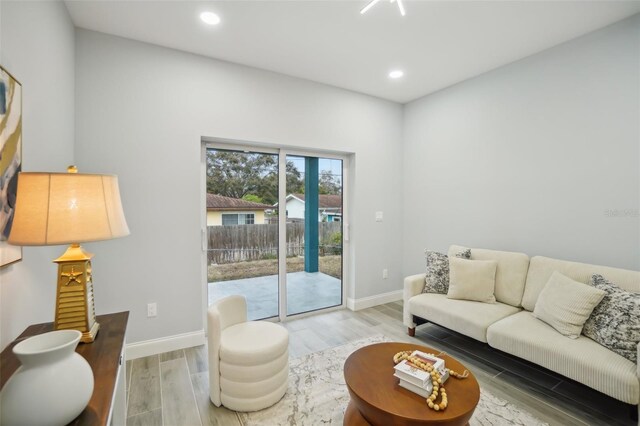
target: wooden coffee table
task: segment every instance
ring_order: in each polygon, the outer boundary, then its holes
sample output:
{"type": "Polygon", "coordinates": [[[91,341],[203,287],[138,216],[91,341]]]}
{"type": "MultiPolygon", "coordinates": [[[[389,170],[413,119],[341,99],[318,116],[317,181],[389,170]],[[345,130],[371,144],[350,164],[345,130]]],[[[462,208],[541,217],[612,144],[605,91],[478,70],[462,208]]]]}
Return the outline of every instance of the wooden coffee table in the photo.
{"type": "MultiPolygon", "coordinates": [[[[471,372],[468,378],[460,380],[452,377],[445,382],[448,398],[448,407],[443,411],[437,412],[428,408],[426,399],[399,386],[399,379],[393,376],[394,368],[393,356],[398,352],[408,350],[420,350],[424,352],[438,354],[440,351],[413,344],[399,343],[379,343],[360,348],[349,356],[345,363],[344,374],[351,400],[345,413],[344,425],[354,426],[359,425],[467,425],[479,400],[480,393],[479,384],[471,372]]],[[[466,368],[450,356],[442,356],[446,366],[457,372],[463,372],[466,368]]]]}

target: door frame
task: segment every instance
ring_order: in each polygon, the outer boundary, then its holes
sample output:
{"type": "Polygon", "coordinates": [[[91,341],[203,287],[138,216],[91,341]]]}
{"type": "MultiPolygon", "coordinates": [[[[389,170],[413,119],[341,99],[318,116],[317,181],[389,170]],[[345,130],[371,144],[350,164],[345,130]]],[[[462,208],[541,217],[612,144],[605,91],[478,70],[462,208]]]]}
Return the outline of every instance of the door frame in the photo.
{"type": "Polygon", "coordinates": [[[327,312],[346,308],[348,290],[352,285],[349,272],[350,215],[349,200],[350,153],[317,149],[289,147],[289,146],[215,138],[202,137],[201,142],[201,250],[201,281],[206,284],[201,287],[202,294],[203,323],[206,335],[207,329],[208,292],[207,253],[206,175],[207,169],[206,156],[207,149],[214,149],[251,152],[278,155],[278,174],[279,178],[278,193],[278,315],[266,320],[283,322],[308,316],[321,312],[327,312]],[[286,282],[286,159],[288,155],[336,159],[342,161],[342,228],[342,291],[341,304],[326,308],[287,316],[286,282]]]}

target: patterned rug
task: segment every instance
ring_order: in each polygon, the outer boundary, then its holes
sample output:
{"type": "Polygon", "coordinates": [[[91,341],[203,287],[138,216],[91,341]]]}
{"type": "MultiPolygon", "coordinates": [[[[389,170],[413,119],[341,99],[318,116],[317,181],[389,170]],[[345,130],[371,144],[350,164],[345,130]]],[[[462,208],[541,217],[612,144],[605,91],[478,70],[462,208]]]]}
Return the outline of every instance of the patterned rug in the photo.
{"type": "MultiPolygon", "coordinates": [[[[343,378],[343,366],[347,357],[358,348],[375,343],[391,341],[382,335],[378,335],[290,360],[290,380],[287,392],[281,401],[269,408],[254,413],[239,413],[240,421],[246,426],[293,426],[329,424],[334,425],[342,425],[344,412],[349,401],[349,395],[343,378]]],[[[547,425],[520,408],[491,394],[482,389],[479,403],[470,422],[470,426],[523,425],[547,425]]]]}

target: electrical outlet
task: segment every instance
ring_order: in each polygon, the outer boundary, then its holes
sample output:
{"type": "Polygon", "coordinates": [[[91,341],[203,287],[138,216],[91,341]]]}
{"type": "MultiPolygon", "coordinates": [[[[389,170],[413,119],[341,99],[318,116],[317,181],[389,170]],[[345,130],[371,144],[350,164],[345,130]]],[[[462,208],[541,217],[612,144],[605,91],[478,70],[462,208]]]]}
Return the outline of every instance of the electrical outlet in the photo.
{"type": "Polygon", "coordinates": [[[388,279],[388,269],[383,269],[382,274],[382,278],[384,279],[388,279]]]}
{"type": "Polygon", "coordinates": [[[375,212],[375,221],[378,222],[382,222],[383,220],[383,213],[382,211],[379,211],[375,212]]]}
{"type": "Polygon", "coordinates": [[[147,307],[147,315],[149,318],[152,317],[156,317],[157,315],[157,304],[155,303],[149,303],[147,307]]]}

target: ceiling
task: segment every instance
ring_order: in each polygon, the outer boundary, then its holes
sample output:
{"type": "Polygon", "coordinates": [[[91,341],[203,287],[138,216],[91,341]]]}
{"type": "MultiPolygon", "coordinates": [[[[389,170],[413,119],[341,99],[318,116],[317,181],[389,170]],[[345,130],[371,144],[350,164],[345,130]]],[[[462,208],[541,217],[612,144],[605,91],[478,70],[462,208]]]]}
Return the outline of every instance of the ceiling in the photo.
{"type": "Polygon", "coordinates": [[[382,0],[363,16],[358,12],[370,0],[280,1],[127,1],[65,0],[75,26],[155,44],[327,84],[398,102],[405,103],[461,81],[559,44],[640,12],[640,1],[417,1],[405,0],[406,16],[401,16],[396,5],[382,0]],[[199,12],[211,10],[221,17],[222,23],[212,28],[199,21],[199,12]],[[388,79],[389,70],[404,69],[405,77],[395,80],[388,79]]]}

